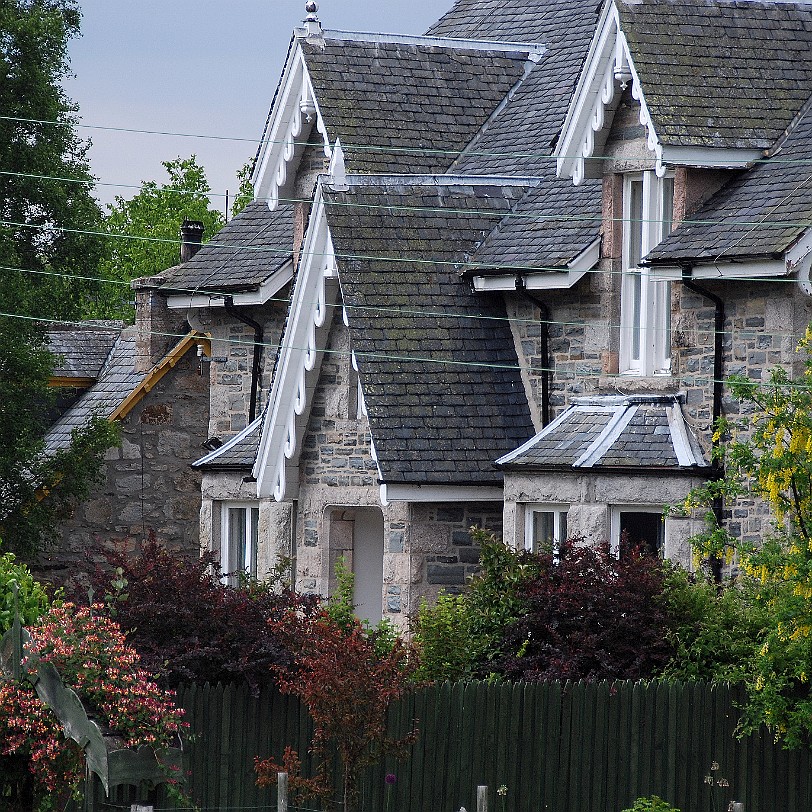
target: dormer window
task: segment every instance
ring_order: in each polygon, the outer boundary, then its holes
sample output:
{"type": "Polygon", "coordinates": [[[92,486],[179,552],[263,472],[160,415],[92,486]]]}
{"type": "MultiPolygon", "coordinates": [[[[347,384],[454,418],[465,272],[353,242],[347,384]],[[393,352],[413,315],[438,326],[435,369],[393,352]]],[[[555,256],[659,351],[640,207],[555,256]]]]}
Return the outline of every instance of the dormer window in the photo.
{"type": "Polygon", "coordinates": [[[658,178],[654,171],[625,175],[623,195],[623,273],[621,297],[621,372],[645,376],[670,373],[670,283],[656,278],[652,270],[639,263],[672,229],[674,181],[672,177],[658,178]]]}

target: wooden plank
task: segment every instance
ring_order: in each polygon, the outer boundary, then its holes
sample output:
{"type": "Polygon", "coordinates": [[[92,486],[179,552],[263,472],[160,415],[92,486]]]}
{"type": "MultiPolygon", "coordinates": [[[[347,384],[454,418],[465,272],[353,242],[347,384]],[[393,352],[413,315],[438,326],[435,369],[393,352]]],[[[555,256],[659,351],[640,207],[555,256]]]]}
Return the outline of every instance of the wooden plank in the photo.
{"type": "Polygon", "coordinates": [[[621,732],[622,709],[624,701],[622,691],[622,683],[614,682],[609,685],[609,693],[607,701],[605,750],[607,761],[607,767],[605,783],[605,809],[622,809],[625,798],[621,800],[620,788],[622,784],[620,777],[620,754],[628,752],[623,743],[621,732]]]}

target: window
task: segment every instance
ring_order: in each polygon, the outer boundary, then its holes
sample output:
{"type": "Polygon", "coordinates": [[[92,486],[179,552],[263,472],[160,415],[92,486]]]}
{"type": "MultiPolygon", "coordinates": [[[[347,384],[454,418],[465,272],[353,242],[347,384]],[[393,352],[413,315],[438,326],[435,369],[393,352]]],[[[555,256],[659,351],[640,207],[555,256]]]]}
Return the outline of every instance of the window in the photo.
{"type": "Polygon", "coordinates": [[[623,196],[623,275],[621,297],[621,371],[642,375],[667,374],[670,370],[670,282],[656,279],[650,268],[640,266],[641,261],[672,229],[674,181],[672,177],[658,178],[653,170],[625,177],[623,196]]]}
{"type": "Polygon", "coordinates": [[[539,552],[552,548],[553,552],[557,553],[561,543],[567,539],[567,507],[559,505],[534,504],[525,506],[525,549],[531,552],[539,552]]]}
{"type": "Polygon", "coordinates": [[[665,524],[661,507],[630,506],[628,507],[615,507],[612,512],[611,521],[611,548],[614,555],[619,555],[620,539],[625,538],[631,545],[642,545],[651,554],[663,558],[665,537],[665,524]]]}
{"type": "Polygon", "coordinates": [[[227,503],[222,505],[221,528],[221,560],[224,582],[233,587],[239,583],[241,574],[253,578],[257,578],[257,559],[259,508],[248,504],[227,503]]]}

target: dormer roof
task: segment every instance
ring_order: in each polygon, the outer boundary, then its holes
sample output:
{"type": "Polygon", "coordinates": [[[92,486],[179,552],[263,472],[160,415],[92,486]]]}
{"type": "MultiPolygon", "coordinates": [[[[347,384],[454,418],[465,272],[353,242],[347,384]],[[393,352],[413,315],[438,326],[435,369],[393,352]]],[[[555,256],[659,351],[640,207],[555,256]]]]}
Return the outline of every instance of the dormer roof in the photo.
{"type": "Polygon", "coordinates": [[[775,143],[812,91],[812,64],[804,57],[812,44],[812,8],[806,3],[753,2],[749,0],[639,0],[606,3],[556,148],[559,174],[579,184],[584,177],[602,174],[599,157],[621,90],[630,85],[659,175],[669,165],[736,168],[750,165],[775,143]]]}
{"type": "Polygon", "coordinates": [[[682,398],[677,395],[642,395],[638,396],[601,396],[578,398],[558,417],[528,442],[498,460],[495,464],[507,468],[521,470],[567,469],[632,469],[642,471],[682,470],[691,471],[709,467],[697,442],[684,419],[681,406],[682,398]]]}

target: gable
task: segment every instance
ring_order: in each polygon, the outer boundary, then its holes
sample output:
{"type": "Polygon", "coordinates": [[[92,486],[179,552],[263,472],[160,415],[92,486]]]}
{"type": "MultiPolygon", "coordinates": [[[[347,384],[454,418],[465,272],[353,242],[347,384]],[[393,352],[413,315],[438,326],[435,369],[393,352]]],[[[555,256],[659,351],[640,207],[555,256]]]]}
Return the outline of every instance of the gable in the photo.
{"type": "Polygon", "coordinates": [[[303,31],[296,34],[267,123],[253,178],[256,197],[268,200],[271,209],[286,198],[294,197],[293,182],[306,145],[318,141],[322,146],[327,173],[340,179],[345,171],[366,172],[432,172],[445,170],[488,120],[492,113],[542,56],[543,48],[538,46],[338,32],[324,32],[318,43],[309,42],[303,31]]]}
{"type": "Polygon", "coordinates": [[[578,184],[586,177],[601,176],[601,150],[621,92],[628,87],[639,106],[639,116],[658,175],[663,177],[667,166],[691,166],[709,168],[736,168],[748,166],[776,142],[812,91],[812,64],[794,54],[806,53],[812,43],[812,11],[804,4],[708,0],[698,3],[682,0],[645,0],[606,4],[566,117],[556,151],[558,174],[578,184]]]}

